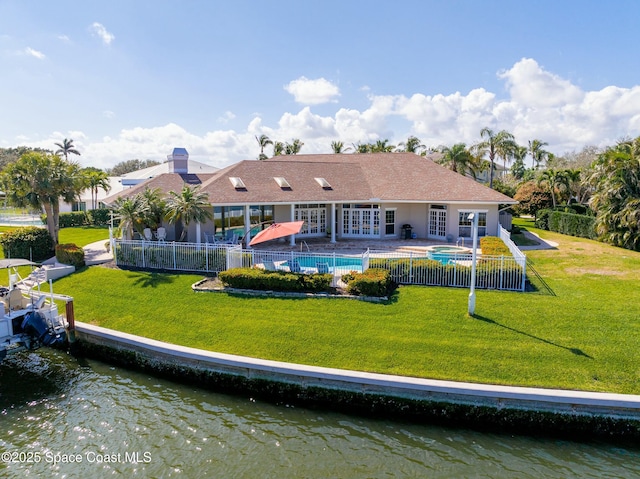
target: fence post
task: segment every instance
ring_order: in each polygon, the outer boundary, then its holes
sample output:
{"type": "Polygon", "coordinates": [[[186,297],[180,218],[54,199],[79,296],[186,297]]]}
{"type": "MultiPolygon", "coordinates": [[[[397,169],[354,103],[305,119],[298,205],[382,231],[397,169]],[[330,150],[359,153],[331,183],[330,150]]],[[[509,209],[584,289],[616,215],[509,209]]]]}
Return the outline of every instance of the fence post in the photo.
{"type": "Polygon", "coordinates": [[[174,265],[173,269],[176,270],[177,268],[177,263],[176,250],[176,246],[175,242],[172,242],[173,261],[173,265],[174,265]]]}
{"type": "Polygon", "coordinates": [[[414,278],[413,269],[412,263],[413,261],[413,253],[414,252],[410,251],[409,266],[409,277],[408,279],[410,284],[413,283],[413,276],[414,278]]]}
{"type": "Polygon", "coordinates": [[[502,255],[501,258],[500,280],[500,285],[499,289],[502,290],[503,286],[504,267],[504,255],[502,255]]]}

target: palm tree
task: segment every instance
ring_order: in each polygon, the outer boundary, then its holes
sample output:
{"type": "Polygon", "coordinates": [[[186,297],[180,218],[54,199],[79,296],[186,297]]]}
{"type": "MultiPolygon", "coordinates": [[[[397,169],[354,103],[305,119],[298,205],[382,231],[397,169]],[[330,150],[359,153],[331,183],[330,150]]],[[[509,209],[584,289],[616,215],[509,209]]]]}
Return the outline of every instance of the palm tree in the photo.
{"type": "Polygon", "coordinates": [[[353,144],[353,148],[356,153],[370,153],[371,151],[371,146],[370,144],[356,143],[358,144],[353,144]]]}
{"type": "Polygon", "coordinates": [[[589,178],[589,183],[595,189],[591,198],[591,206],[596,212],[596,225],[597,231],[603,239],[612,244],[640,252],[640,136],[632,141],[624,141],[602,153],[594,164],[592,173],[589,178]]]}
{"type": "Polygon", "coordinates": [[[85,187],[89,189],[91,193],[92,205],[92,209],[97,209],[97,200],[98,190],[101,189],[106,192],[111,188],[107,173],[99,169],[91,167],[88,167],[81,170],[84,178],[85,187]]]}
{"type": "Polygon", "coordinates": [[[301,149],[304,144],[298,139],[293,139],[292,143],[291,144],[287,143],[285,145],[285,152],[283,152],[287,155],[294,155],[300,152],[301,149]]]}
{"type": "Polygon", "coordinates": [[[436,161],[440,164],[447,167],[453,171],[464,175],[471,174],[475,179],[480,166],[477,161],[477,159],[467,148],[465,143],[457,143],[451,147],[443,146],[439,147],[438,151],[442,154],[442,158],[436,161]]]}
{"type": "Polygon", "coordinates": [[[142,235],[144,226],[144,219],[148,212],[148,208],[143,198],[139,195],[135,195],[131,197],[121,197],[117,199],[114,205],[115,215],[115,219],[119,220],[119,224],[116,232],[125,239],[132,239],[134,231],[142,235]]]}
{"type": "Polygon", "coordinates": [[[574,197],[578,203],[582,203],[586,192],[586,189],[583,184],[582,177],[582,171],[579,169],[566,169],[565,172],[569,186],[570,196],[569,200],[574,197]]]}
{"type": "Polygon", "coordinates": [[[370,152],[372,153],[376,153],[391,152],[395,149],[395,145],[388,144],[389,140],[385,139],[386,140],[377,140],[375,144],[370,145],[370,152]]]}
{"type": "Polygon", "coordinates": [[[513,164],[511,168],[511,173],[513,177],[519,180],[523,178],[525,172],[525,168],[524,161],[528,152],[528,148],[524,146],[516,145],[512,152],[512,157],[514,160],[513,164]]]}
{"type": "Polygon", "coordinates": [[[259,137],[257,136],[255,137],[260,147],[260,153],[258,159],[259,160],[264,160],[268,158],[264,153],[264,148],[268,145],[273,145],[273,141],[269,139],[269,137],[263,134],[259,137]]]}
{"type": "Polygon", "coordinates": [[[426,146],[420,142],[418,138],[414,136],[409,136],[406,142],[401,142],[396,150],[397,151],[401,151],[413,153],[418,154],[422,151],[426,150],[426,146]]]}
{"type": "Polygon", "coordinates": [[[164,217],[166,213],[166,202],[162,196],[160,188],[147,188],[139,194],[145,205],[145,214],[143,218],[143,223],[153,229],[156,229],[161,226],[164,217]]]}
{"type": "Polygon", "coordinates": [[[551,168],[548,168],[541,173],[538,179],[538,185],[546,186],[551,195],[554,209],[557,205],[556,196],[556,191],[560,192],[569,190],[569,180],[564,170],[555,170],[551,168]]]}
{"type": "Polygon", "coordinates": [[[505,130],[502,130],[496,133],[488,127],[484,127],[480,132],[481,137],[485,139],[477,144],[476,147],[480,153],[481,156],[486,153],[489,157],[490,165],[490,176],[489,187],[493,189],[494,165],[495,157],[497,156],[505,158],[510,155],[515,146],[513,135],[505,130]]]}
{"type": "Polygon", "coordinates": [[[285,154],[285,144],[279,141],[275,141],[273,145],[273,155],[275,156],[279,156],[285,154]]]}
{"type": "Polygon", "coordinates": [[[331,147],[334,154],[338,154],[345,153],[353,148],[349,147],[344,148],[344,143],[340,141],[334,141],[331,143],[331,147]]]}
{"type": "Polygon", "coordinates": [[[184,185],[180,193],[171,191],[169,200],[167,202],[167,210],[165,218],[169,223],[173,224],[180,222],[184,225],[179,240],[182,241],[186,238],[189,225],[194,220],[198,223],[202,223],[213,217],[211,204],[206,193],[200,191],[198,185],[191,187],[188,185],[184,185]]]}
{"type": "Polygon", "coordinates": [[[539,141],[541,140],[534,139],[529,141],[529,146],[528,151],[532,157],[532,168],[538,169],[539,165],[543,161],[548,157],[549,153],[542,148],[548,145],[548,143],[539,141]]]}
{"type": "Polygon", "coordinates": [[[62,143],[53,143],[60,148],[54,153],[57,155],[63,154],[66,160],[68,161],[68,154],[74,154],[80,156],[80,152],[77,150],[73,144],[73,140],[65,138],[62,143]]]}
{"type": "Polygon", "coordinates": [[[48,231],[52,238],[54,246],[58,244],[60,201],[73,202],[85,187],[82,180],[81,169],[77,163],[68,161],[57,155],[33,151],[23,154],[19,160],[7,166],[3,172],[1,182],[8,202],[15,206],[36,208],[45,211],[48,231]]]}

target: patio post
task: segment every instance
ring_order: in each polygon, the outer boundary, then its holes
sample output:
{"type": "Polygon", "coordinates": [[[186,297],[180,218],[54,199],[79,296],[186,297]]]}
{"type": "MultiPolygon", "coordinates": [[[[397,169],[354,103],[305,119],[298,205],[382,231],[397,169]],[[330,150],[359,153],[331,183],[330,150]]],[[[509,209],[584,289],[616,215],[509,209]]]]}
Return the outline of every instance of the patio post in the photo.
{"type": "Polygon", "coordinates": [[[472,234],[473,238],[472,255],[472,266],[470,282],[471,283],[468,304],[468,314],[473,316],[475,311],[476,297],[475,289],[476,283],[476,266],[477,254],[478,230],[478,213],[470,213],[467,218],[472,221],[472,234]]]}
{"type": "Polygon", "coordinates": [[[331,203],[330,226],[331,236],[330,243],[334,244],[335,242],[336,244],[336,233],[335,229],[336,221],[336,205],[335,203],[331,203]]]}
{"type": "Polygon", "coordinates": [[[250,209],[250,205],[246,204],[244,208],[244,239],[245,247],[247,248],[251,247],[249,245],[251,238],[250,209]]]}
{"type": "MultiPolygon", "coordinates": [[[[290,206],[290,220],[291,222],[295,221],[295,204],[292,203],[290,206]]],[[[295,235],[292,234],[290,237],[290,246],[295,246],[295,235]]]]}

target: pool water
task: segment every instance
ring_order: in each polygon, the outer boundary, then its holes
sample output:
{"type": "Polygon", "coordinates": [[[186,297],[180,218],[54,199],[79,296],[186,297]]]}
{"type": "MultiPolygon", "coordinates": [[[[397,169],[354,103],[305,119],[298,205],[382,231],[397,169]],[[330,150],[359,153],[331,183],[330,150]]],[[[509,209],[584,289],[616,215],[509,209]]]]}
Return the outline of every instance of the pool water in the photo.
{"type": "MultiPolygon", "coordinates": [[[[336,267],[339,268],[352,268],[362,270],[362,257],[337,257],[329,256],[325,257],[321,256],[302,256],[296,258],[302,268],[316,268],[318,263],[327,263],[330,268],[336,267]]],[[[288,267],[291,262],[288,261],[283,264],[288,267]]]]}

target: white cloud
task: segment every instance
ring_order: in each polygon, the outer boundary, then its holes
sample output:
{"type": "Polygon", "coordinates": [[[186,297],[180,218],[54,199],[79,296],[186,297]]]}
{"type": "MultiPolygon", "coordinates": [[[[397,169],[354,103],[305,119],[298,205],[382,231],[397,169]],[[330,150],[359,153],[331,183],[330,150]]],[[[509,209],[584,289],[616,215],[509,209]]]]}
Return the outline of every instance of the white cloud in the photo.
{"type": "Polygon", "coordinates": [[[232,112],[231,111],[227,111],[216,120],[220,123],[225,124],[234,119],[235,119],[236,115],[232,112]]]}
{"type": "Polygon", "coordinates": [[[42,52],[36,50],[30,47],[28,47],[24,49],[23,53],[27,55],[32,56],[40,60],[44,60],[45,56],[42,52]]]}
{"type": "Polygon", "coordinates": [[[110,45],[115,38],[115,37],[112,33],[108,32],[106,28],[100,23],[95,22],[90,26],[90,30],[94,36],[98,36],[102,41],[106,45],[110,45]]]}
{"type": "Polygon", "coordinates": [[[335,97],[341,96],[338,87],[329,81],[323,78],[312,80],[303,76],[294,80],[284,87],[286,91],[294,96],[296,102],[308,105],[314,105],[332,102],[336,102],[335,97]]]}
{"type": "Polygon", "coordinates": [[[70,38],[67,35],[61,34],[56,37],[61,41],[67,43],[71,43],[71,42],[70,38]]]}
{"type": "Polygon", "coordinates": [[[115,118],[116,115],[115,112],[114,112],[110,110],[106,110],[102,112],[102,116],[106,118],[111,119],[115,118]]]}
{"type": "Polygon", "coordinates": [[[534,107],[551,107],[580,101],[584,95],[580,88],[561,78],[541,68],[535,60],[523,58],[509,70],[499,72],[498,77],[506,80],[508,90],[512,99],[523,106],[534,107]]]}
{"type": "MultiPolygon", "coordinates": [[[[520,144],[526,145],[529,140],[536,139],[549,143],[548,149],[557,154],[580,149],[587,145],[605,146],[614,144],[619,138],[640,136],[640,85],[629,88],[610,86],[597,91],[585,91],[568,81],[546,71],[533,60],[523,59],[498,75],[508,86],[506,98],[498,98],[495,93],[479,88],[463,93],[425,95],[419,92],[409,95],[369,95],[366,109],[340,108],[332,113],[320,115],[307,106],[296,112],[283,112],[277,122],[265,124],[261,114],[255,114],[243,128],[233,129],[219,128],[197,135],[174,123],[158,126],[124,129],[117,134],[99,140],[90,138],[78,131],[56,132],[43,141],[20,140],[19,144],[49,148],[63,138],[73,138],[82,153],[80,160],[84,166],[110,167],[120,161],[136,158],[163,161],[175,146],[185,147],[193,159],[220,167],[242,160],[257,158],[259,150],[255,137],[264,134],[274,141],[288,142],[297,137],[304,143],[301,153],[329,153],[331,141],[341,140],[345,145],[387,139],[394,145],[415,134],[426,146],[450,145],[460,142],[471,144],[479,140],[479,131],[486,126],[498,130],[505,129],[513,133],[520,144]]],[[[221,119],[238,120],[231,112],[225,112],[221,119]]]]}

